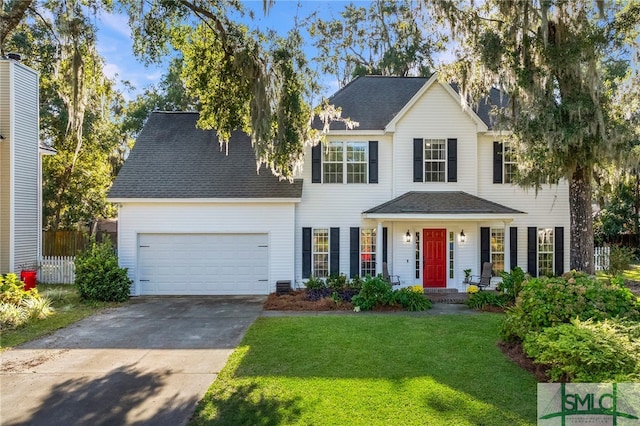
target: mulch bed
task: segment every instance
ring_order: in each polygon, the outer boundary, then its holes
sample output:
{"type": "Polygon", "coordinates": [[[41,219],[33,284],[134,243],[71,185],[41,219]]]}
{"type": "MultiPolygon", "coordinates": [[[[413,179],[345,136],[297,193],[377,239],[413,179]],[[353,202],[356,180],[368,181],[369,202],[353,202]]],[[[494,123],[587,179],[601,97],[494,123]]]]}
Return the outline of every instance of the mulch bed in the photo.
{"type": "Polygon", "coordinates": [[[500,348],[507,358],[525,370],[533,374],[538,382],[549,382],[550,380],[544,371],[547,369],[544,365],[535,364],[532,359],[527,356],[523,351],[522,344],[518,343],[512,343],[498,342],[498,347],[500,348]]]}
{"type": "MultiPolygon", "coordinates": [[[[317,301],[307,300],[307,295],[305,290],[297,290],[283,295],[279,295],[272,293],[268,296],[263,306],[263,310],[288,311],[348,311],[353,310],[354,305],[350,302],[342,301],[338,303],[329,298],[324,298],[317,301]]],[[[373,311],[380,312],[388,312],[403,311],[402,307],[398,305],[382,306],[374,308],[373,311]]]]}

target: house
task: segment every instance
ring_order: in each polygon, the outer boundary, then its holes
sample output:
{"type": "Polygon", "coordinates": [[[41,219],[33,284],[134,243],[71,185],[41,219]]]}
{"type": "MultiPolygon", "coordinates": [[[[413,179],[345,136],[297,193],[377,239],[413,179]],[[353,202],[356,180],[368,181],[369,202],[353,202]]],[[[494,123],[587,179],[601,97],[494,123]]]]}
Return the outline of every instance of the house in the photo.
{"type": "Polygon", "coordinates": [[[17,272],[24,268],[34,268],[41,252],[42,194],[42,156],[54,154],[55,150],[39,145],[39,78],[37,72],[20,63],[18,55],[10,55],[10,58],[0,58],[0,273],[17,272]]]}
{"type": "Polygon", "coordinates": [[[559,274],[568,269],[569,216],[568,185],[564,180],[536,191],[523,189],[510,183],[515,169],[507,143],[491,128],[490,106],[503,101],[496,90],[479,108],[463,108],[456,90],[433,75],[429,78],[359,77],[336,93],[329,101],[342,108],[344,116],[360,123],[356,129],[346,130],[343,123],[333,123],[325,145],[307,148],[302,175],[292,183],[279,181],[264,169],[257,174],[248,136],[238,132],[231,137],[228,156],[220,148],[214,132],[195,129],[196,113],[153,113],[110,192],[110,199],[119,205],[118,230],[120,261],[135,282],[132,294],[265,294],[273,291],[277,280],[290,280],[302,286],[307,277],[343,273],[349,276],[381,273],[383,261],[404,285],[464,290],[464,269],[479,275],[483,261],[492,261],[495,273],[518,266],[534,275],[559,274]]]}

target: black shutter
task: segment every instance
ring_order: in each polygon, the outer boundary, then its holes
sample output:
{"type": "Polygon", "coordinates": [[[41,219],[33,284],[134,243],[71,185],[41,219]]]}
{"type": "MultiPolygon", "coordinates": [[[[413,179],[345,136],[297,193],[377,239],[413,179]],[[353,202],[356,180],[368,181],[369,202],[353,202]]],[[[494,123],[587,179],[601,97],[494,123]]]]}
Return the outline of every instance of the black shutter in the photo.
{"type": "Polygon", "coordinates": [[[490,227],[480,227],[480,243],[481,248],[480,269],[481,271],[485,262],[490,262],[490,227]]]}
{"type": "Polygon", "coordinates": [[[554,234],[554,257],[555,275],[560,276],[565,272],[564,269],[564,227],[555,227],[554,234]]]}
{"type": "Polygon", "coordinates": [[[302,278],[309,278],[311,274],[312,256],[312,229],[308,227],[302,228],[302,278]]]}
{"type": "Polygon", "coordinates": [[[447,182],[457,182],[457,139],[447,139],[447,182]]]}
{"type": "Polygon", "coordinates": [[[313,146],[311,151],[312,153],[312,183],[321,183],[322,179],[321,180],[322,172],[322,144],[318,143],[317,145],[313,146]]]}
{"type": "Polygon", "coordinates": [[[369,141],[369,183],[378,183],[378,141],[369,141]]]}
{"type": "Polygon", "coordinates": [[[503,166],[503,147],[502,143],[494,141],[493,144],[493,184],[499,184],[503,183],[503,172],[502,174],[503,166]]]}
{"type": "Polygon", "coordinates": [[[512,270],[519,265],[517,265],[517,238],[518,234],[517,231],[517,227],[510,227],[509,232],[510,230],[510,267],[512,270]]]}
{"type": "Polygon", "coordinates": [[[383,252],[382,250],[383,257],[382,261],[385,262],[387,262],[387,250],[388,234],[387,229],[385,226],[383,229],[383,239],[382,237],[383,245],[383,252]]]}
{"type": "Polygon", "coordinates": [[[351,278],[352,278],[360,274],[360,228],[356,227],[350,227],[350,274],[351,278]]]}
{"type": "Polygon", "coordinates": [[[413,182],[423,182],[424,174],[424,162],[423,157],[424,153],[423,146],[423,139],[417,138],[413,140],[413,177],[413,182]]]}
{"type": "Polygon", "coordinates": [[[527,267],[529,275],[533,277],[537,277],[538,273],[537,268],[537,227],[528,227],[527,231],[528,235],[527,248],[527,267]]]}
{"type": "Polygon", "coordinates": [[[340,267],[339,263],[340,241],[340,229],[332,227],[330,230],[330,275],[339,275],[340,267]]]}

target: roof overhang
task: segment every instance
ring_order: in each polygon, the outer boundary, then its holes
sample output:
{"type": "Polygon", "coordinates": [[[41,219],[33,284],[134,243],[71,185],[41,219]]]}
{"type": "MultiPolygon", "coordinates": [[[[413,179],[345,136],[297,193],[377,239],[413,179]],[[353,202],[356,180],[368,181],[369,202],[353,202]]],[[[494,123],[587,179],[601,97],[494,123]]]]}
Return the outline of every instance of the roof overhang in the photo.
{"type": "Polygon", "coordinates": [[[359,136],[384,135],[386,134],[385,130],[330,130],[327,132],[327,136],[359,136]]]}
{"type": "Polygon", "coordinates": [[[477,132],[484,132],[488,131],[488,127],[478,115],[454,89],[447,83],[441,83],[438,79],[437,73],[433,73],[432,75],[421,88],[385,127],[385,132],[395,132],[397,124],[402,118],[418,101],[433,84],[440,84],[453,99],[460,104],[462,108],[470,117],[474,121],[476,125],[477,132]]]}
{"type": "Polygon", "coordinates": [[[516,217],[526,213],[462,191],[410,191],[384,203],[362,212],[363,218],[381,221],[414,221],[418,220],[441,221],[475,221],[488,220],[511,221],[516,217]]]}
{"type": "Polygon", "coordinates": [[[143,203],[158,204],[163,203],[186,204],[207,204],[216,203],[220,204],[243,203],[261,203],[265,204],[270,203],[297,203],[301,202],[301,198],[128,198],[108,197],[107,201],[120,204],[131,203],[143,203]]]}
{"type": "MultiPolygon", "coordinates": [[[[461,222],[478,221],[499,221],[510,222],[514,220],[516,214],[481,214],[477,213],[471,214],[457,214],[453,213],[449,214],[429,214],[409,213],[405,214],[401,213],[390,214],[376,213],[363,213],[363,218],[384,221],[404,221],[408,222],[413,221],[442,221],[453,222],[457,221],[461,222]]],[[[519,213],[517,215],[527,214],[525,213],[519,213]]]]}

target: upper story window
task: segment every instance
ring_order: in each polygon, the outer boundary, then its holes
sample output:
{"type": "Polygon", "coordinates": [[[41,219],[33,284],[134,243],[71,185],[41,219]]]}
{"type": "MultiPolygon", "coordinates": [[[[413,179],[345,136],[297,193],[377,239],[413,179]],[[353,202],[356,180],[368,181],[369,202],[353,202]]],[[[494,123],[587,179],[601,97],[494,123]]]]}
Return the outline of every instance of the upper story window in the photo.
{"type": "Polygon", "coordinates": [[[446,170],[446,141],[443,139],[424,139],[424,182],[445,182],[446,170]]]}
{"type": "Polygon", "coordinates": [[[323,183],[366,183],[368,180],[368,142],[329,142],[323,150],[322,167],[323,183]]]}
{"type": "Polygon", "coordinates": [[[514,183],[517,170],[517,164],[514,149],[512,144],[508,142],[494,142],[493,151],[493,183],[514,183]]]}
{"type": "Polygon", "coordinates": [[[457,139],[453,138],[447,139],[427,139],[417,138],[413,140],[413,182],[457,182],[457,139]]]}
{"type": "Polygon", "coordinates": [[[517,170],[517,164],[515,159],[515,155],[512,143],[505,142],[503,145],[503,183],[513,183],[515,179],[515,175],[517,170]]]}

